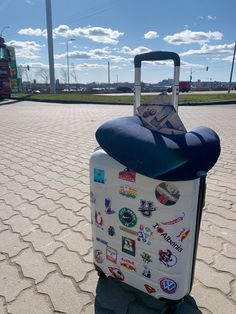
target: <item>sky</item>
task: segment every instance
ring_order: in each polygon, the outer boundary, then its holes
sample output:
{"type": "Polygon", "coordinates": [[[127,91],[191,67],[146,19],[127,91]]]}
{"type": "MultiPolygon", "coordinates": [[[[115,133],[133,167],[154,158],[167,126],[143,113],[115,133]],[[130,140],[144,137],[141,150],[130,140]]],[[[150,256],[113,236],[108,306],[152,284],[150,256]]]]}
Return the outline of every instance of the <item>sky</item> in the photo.
{"type": "MultiPolygon", "coordinates": [[[[51,0],[52,14],[55,75],[61,82],[67,82],[67,45],[68,51],[71,83],[108,82],[108,62],[110,62],[110,82],[134,82],[134,67],[133,60],[135,55],[151,51],[170,51],[178,53],[181,59],[180,80],[189,80],[191,73],[193,82],[199,80],[206,81],[229,81],[236,35],[235,36],[236,22],[235,16],[236,8],[236,0],[225,1],[219,0],[145,0],[51,0]]],[[[48,59],[45,0],[0,0],[0,30],[7,44],[15,47],[17,63],[21,68],[23,78],[32,80],[43,81],[47,79],[48,59]],[[31,66],[30,71],[26,70],[27,65],[31,66]]],[[[142,63],[142,80],[146,83],[156,83],[164,79],[173,78],[173,62],[168,62],[142,63]]],[[[232,81],[236,81],[235,74],[232,81]]]]}

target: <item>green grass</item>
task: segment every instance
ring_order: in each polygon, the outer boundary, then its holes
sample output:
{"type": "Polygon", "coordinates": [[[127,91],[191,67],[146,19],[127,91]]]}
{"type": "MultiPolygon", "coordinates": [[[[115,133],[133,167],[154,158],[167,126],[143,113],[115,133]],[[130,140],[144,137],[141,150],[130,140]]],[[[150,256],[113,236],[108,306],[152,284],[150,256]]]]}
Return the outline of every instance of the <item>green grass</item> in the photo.
{"type": "MultiPolygon", "coordinates": [[[[67,93],[69,94],[12,94],[12,97],[19,99],[24,98],[31,100],[45,101],[48,100],[57,102],[58,101],[76,102],[95,103],[118,103],[116,104],[122,103],[133,104],[133,96],[127,95],[118,95],[110,96],[94,94],[95,95],[89,94],[67,93]]],[[[179,98],[179,104],[201,103],[208,102],[232,101],[236,100],[236,94],[229,94],[225,93],[217,94],[181,94],[179,98]]],[[[141,102],[143,103],[147,103],[152,100],[156,96],[150,95],[143,95],[141,102]]]]}

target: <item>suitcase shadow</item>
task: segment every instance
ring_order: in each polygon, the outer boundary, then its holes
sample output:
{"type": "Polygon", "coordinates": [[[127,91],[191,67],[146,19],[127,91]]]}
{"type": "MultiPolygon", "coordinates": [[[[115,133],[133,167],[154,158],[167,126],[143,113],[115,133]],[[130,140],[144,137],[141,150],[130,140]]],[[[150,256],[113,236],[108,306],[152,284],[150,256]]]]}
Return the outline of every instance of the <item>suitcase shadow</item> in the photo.
{"type": "Polygon", "coordinates": [[[193,297],[187,295],[182,302],[176,307],[174,311],[169,311],[167,308],[166,303],[158,300],[132,287],[128,286],[121,282],[119,282],[111,277],[106,278],[100,277],[97,284],[96,293],[94,313],[97,314],[136,314],[140,313],[151,314],[166,314],[170,313],[177,314],[202,314],[201,310],[198,307],[193,297]]]}

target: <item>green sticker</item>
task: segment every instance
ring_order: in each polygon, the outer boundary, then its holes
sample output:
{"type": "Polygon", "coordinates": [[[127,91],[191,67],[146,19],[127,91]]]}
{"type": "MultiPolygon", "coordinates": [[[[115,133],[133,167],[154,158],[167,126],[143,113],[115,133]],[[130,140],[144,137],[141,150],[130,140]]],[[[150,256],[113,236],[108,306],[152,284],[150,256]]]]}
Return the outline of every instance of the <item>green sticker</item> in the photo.
{"type": "Polygon", "coordinates": [[[119,218],[122,224],[127,227],[130,228],[134,227],[135,226],[137,222],[137,218],[135,214],[131,209],[127,208],[121,208],[119,212],[119,218]]]}

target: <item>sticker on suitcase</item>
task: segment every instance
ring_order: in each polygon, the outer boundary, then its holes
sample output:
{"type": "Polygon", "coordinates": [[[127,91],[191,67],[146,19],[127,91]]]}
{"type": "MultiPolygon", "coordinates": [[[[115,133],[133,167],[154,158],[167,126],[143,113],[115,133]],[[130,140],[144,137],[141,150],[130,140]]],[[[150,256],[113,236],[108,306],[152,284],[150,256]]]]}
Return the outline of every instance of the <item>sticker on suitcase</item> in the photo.
{"type": "Polygon", "coordinates": [[[144,265],[144,268],[142,274],[143,276],[149,279],[151,278],[151,273],[150,268],[146,265],[144,265]]]}
{"type": "Polygon", "coordinates": [[[117,250],[116,250],[113,248],[109,246],[107,246],[106,249],[106,259],[115,264],[117,264],[117,257],[118,253],[117,250]]]}
{"type": "Polygon", "coordinates": [[[182,215],[175,218],[171,220],[168,220],[164,222],[161,222],[161,224],[166,225],[173,225],[178,223],[179,222],[183,221],[184,217],[185,217],[185,213],[183,211],[182,215]]]}
{"type": "Polygon", "coordinates": [[[137,190],[127,184],[123,185],[121,185],[119,189],[119,193],[123,196],[126,196],[124,197],[135,199],[137,195],[137,190]]]}
{"type": "Polygon", "coordinates": [[[119,212],[119,219],[122,224],[126,227],[131,228],[135,226],[137,222],[137,218],[134,212],[129,208],[123,207],[125,208],[121,208],[119,212]]]}
{"type": "Polygon", "coordinates": [[[103,229],[103,227],[104,221],[100,211],[95,211],[95,222],[97,227],[103,229]]]}
{"type": "Polygon", "coordinates": [[[140,199],[140,207],[139,205],[138,211],[140,211],[144,217],[151,217],[153,212],[157,210],[157,207],[154,207],[154,205],[152,201],[148,201],[146,200],[140,199]]]}
{"type": "Polygon", "coordinates": [[[137,232],[138,237],[137,240],[149,246],[151,245],[152,241],[154,238],[154,232],[150,227],[146,226],[146,227],[142,224],[140,224],[138,234],[137,232]]]}
{"type": "Polygon", "coordinates": [[[147,284],[144,284],[144,286],[146,290],[149,294],[157,292],[156,291],[156,289],[151,286],[147,284]]]}
{"type": "Polygon", "coordinates": [[[122,236],[122,252],[123,252],[130,255],[135,256],[136,247],[135,242],[135,240],[122,236]]]}
{"type": "Polygon", "coordinates": [[[158,185],[157,186],[155,190],[155,194],[158,201],[163,205],[170,206],[176,204],[179,199],[180,195],[180,193],[178,189],[174,184],[165,182],[163,182],[158,185]]]}
{"type": "Polygon", "coordinates": [[[174,294],[176,292],[177,288],[177,284],[173,279],[167,278],[161,278],[160,281],[160,287],[165,293],[170,294],[174,294]]]}
{"type": "Polygon", "coordinates": [[[106,199],[105,197],[105,210],[106,214],[111,215],[109,214],[114,214],[115,212],[112,208],[112,203],[111,199],[107,197],[106,199]]]}
{"type": "Polygon", "coordinates": [[[162,250],[162,249],[158,251],[159,261],[167,267],[171,267],[175,266],[177,262],[177,257],[171,252],[172,251],[168,249],[164,250],[162,250]]]}
{"type": "Polygon", "coordinates": [[[120,269],[116,267],[108,267],[108,269],[114,278],[120,281],[123,281],[125,277],[124,276],[120,269]]]}
{"type": "Polygon", "coordinates": [[[124,170],[119,172],[119,179],[120,179],[131,182],[135,182],[136,178],[136,172],[130,169],[126,168],[124,170]]]}
{"type": "Polygon", "coordinates": [[[105,182],[105,170],[101,169],[94,168],[94,182],[100,183],[104,184],[105,182]]]}
{"type": "Polygon", "coordinates": [[[94,258],[96,262],[100,264],[103,263],[104,259],[103,256],[103,252],[99,249],[95,249],[94,252],[94,258]]]}
{"type": "Polygon", "coordinates": [[[124,267],[127,270],[131,271],[136,272],[137,263],[134,259],[128,258],[121,256],[120,262],[120,266],[124,267]]]}

